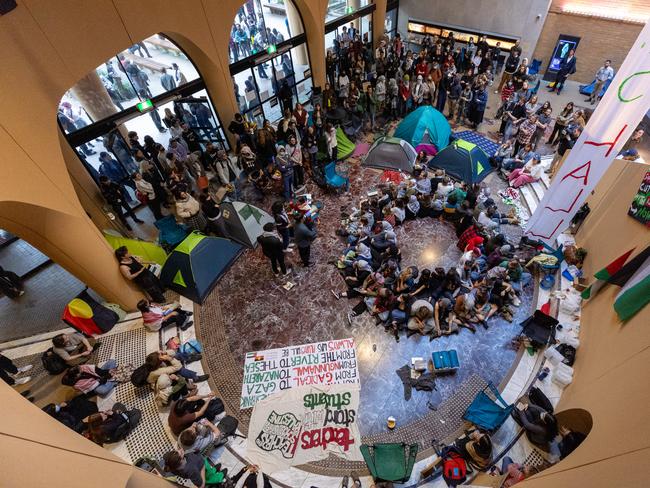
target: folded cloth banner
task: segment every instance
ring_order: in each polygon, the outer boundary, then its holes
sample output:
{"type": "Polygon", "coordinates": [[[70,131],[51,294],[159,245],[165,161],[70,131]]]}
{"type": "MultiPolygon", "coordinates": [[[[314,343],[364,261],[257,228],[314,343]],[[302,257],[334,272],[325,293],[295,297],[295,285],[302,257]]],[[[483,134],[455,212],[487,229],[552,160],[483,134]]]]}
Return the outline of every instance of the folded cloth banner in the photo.
{"type": "Polygon", "coordinates": [[[526,227],[526,235],[553,244],[557,236],[568,226],[572,219],[608,168],[612,161],[650,108],[650,95],[648,89],[650,78],[650,23],[644,27],[594,113],[563,164],[526,227]]]}
{"type": "Polygon", "coordinates": [[[294,387],[325,384],[359,383],[359,377],[354,338],[342,339],[247,353],[245,358],[244,373],[240,403],[240,409],[253,407],[255,403],[274,393],[294,387]]]}
{"type": "Polygon", "coordinates": [[[270,396],[256,404],[253,410],[249,426],[246,458],[253,464],[259,465],[263,472],[270,474],[293,466],[327,458],[331,454],[346,461],[363,461],[360,451],[361,438],[358,427],[358,415],[360,384],[306,386],[287,390],[270,396]]]}

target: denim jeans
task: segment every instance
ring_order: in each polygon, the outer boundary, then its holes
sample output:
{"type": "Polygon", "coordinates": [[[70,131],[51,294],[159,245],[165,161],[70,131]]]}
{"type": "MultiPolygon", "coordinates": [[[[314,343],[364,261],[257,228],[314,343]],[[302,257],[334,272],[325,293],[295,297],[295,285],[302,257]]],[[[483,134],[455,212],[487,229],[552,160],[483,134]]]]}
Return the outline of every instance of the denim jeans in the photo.
{"type": "Polygon", "coordinates": [[[520,281],[516,282],[511,282],[511,284],[514,290],[518,292],[521,292],[523,288],[524,287],[529,284],[532,280],[532,276],[531,274],[527,272],[523,272],[520,281]]]}
{"type": "Polygon", "coordinates": [[[195,380],[198,376],[198,373],[195,372],[190,370],[185,367],[182,367],[181,369],[177,371],[177,374],[187,379],[195,380]]]}
{"type": "Polygon", "coordinates": [[[287,174],[283,175],[284,195],[284,197],[286,201],[290,201],[292,199],[293,195],[293,174],[291,173],[292,174],[287,174]]]}
{"type": "MultiPolygon", "coordinates": [[[[98,395],[103,397],[109,395],[118,383],[109,380],[105,383],[100,385],[94,389],[94,393],[98,395]]],[[[115,359],[110,359],[98,367],[102,369],[108,370],[113,369],[117,367],[117,363],[115,359]]]]}
{"type": "Polygon", "coordinates": [[[406,313],[404,311],[397,309],[393,309],[390,313],[390,320],[394,321],[400,324],[405,323],[407,319],[406,313]]]}
{"type": "Polygon", "coordinates": [[[282,229],[278,229],[278,233],[279,233],[282,239],[283,245],[283,249],[287,249],[289,245],[290,241],[290,232],[288,228],[284,228],[282,229]]]}

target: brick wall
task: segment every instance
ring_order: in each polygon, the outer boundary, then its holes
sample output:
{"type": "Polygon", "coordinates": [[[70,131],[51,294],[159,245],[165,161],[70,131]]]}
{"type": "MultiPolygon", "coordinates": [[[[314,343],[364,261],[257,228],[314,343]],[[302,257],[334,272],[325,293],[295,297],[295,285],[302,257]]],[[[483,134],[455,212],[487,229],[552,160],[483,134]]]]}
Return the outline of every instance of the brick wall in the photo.
{"type": "MultiPolygon", "coordinates": [[[[576,54],[577,60],[577,72],[569,78],[581,82],[587,83],[592,81],[595,73],[606,59],[611,59],[615,70],[620,66],[641,30],[643,26],[639,24],[557,12],[552,9],[548,14],[546,21],[534,52],[534,59],[543,59],[543,69],[545,70],[560,34],[576,36],[581,38],[576,54]]],[[[555,0],[553,4],[560,3],[561,0],[555,0]]]]}

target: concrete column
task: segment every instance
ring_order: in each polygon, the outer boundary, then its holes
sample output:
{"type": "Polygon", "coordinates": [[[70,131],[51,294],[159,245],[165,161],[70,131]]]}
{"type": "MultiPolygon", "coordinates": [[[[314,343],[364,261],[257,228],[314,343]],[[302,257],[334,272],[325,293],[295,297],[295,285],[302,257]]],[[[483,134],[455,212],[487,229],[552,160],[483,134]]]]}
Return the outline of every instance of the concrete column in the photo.
{"type": "Polygon", "coordinates": [[[387,8],[387,0],[375,0],[376,9],[373,13],[372,20],[373,18],[373,48],[379,46],[380,41],[385,34],[385,23],[387,8]]]}
{"type": "MultiPolygon", "coordinates": [[[[142,298],[142,293],[121,275],[112,249],[92,222],[81,210],[77,216],[26,203],[14,202],[0,202],[0,227],[9,231],[27,241],[95,291],[107,301],[117,303],[127,310],[134,310],[138,300],[142,298]]],[[[54,188],[38,188],[37,191],[52,192],[54,188]]]]}
{"type": "MultiPolygon", "coordinates": [[[[287,0],[284,4],[286,9],[286,13],[292,37],[296,35],[304,32],[300,15],[298,11],[291,0],[287,0]]],[[[295,62],[302,65],[307,65],[309,59],[306,46],[305,44],[294,49],[293,53],[295,56],[295,62]]]]}
{"type": "Polygon", "coordinates": [[[70,91],[79,101],[93,120],[100,120],[109,116],[117,112],[118,110],[113,103],[96,71],[92,70],[85,76],[77,81],[70,91]]]}

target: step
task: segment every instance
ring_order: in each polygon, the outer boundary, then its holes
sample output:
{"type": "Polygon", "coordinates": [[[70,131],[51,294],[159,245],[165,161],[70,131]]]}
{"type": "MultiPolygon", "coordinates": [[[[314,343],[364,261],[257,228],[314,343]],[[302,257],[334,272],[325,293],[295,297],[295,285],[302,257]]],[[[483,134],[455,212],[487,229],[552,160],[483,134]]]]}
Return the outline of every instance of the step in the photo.
{"type": "Polygon", "coordinates": [[[539,201],[529,185],[525,185],[519,188],[520,195],[527,206],[529,210],[531,215],[534,213],[538,205],[539,201]]]}
{"type": "Polygon", "coordinates": [[[539,202],[540,201],[541,201],[544,196],[546,189],[541,182],[534,182],[530,184],[539,202]]]}
{"type": "Polygon", "coordinates": [[[541,178],[540,181],[547,190],[550,186],[551,182],[551,178],[549,174],[545,173],[543,173],[541,178]]]}

